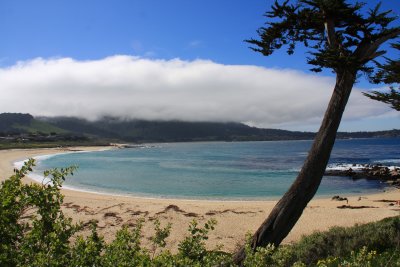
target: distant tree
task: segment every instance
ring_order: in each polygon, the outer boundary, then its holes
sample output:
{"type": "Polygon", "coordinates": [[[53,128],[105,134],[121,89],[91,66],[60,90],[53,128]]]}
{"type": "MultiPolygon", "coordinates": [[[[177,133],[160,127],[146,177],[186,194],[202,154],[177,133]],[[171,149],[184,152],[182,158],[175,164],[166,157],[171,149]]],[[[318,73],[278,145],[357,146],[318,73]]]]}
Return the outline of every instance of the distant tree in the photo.
{"type": "MultiPolygon", "coordinates": [[[[363,93],[368,97],[375,100],[383,102],[387,104],[390,104],[393,109],[400,111],[400,57],[396,60],[391,60],[393,59],[386,58],[386,64],[381,64],[377,63],[380,69],[376,74],[372,76],[371,80],[375,83],[380,83],[382,82],[392,84],[396,83],[398,86],[397,88],[393,87],[390,88],[390,92],[384,92],[374,91],[371,93],[363,93]]],[[[400,43],[392,44],[392,47],[400,51],[400,43]]]]}
{"type": "MultiPolygon", "coordinates": [[[[275,51],[286,45],[288,55],[292,55],[298,42],[309,49],[309,56],[306,61],[313,66],[312,71],[319,72],[324,68],[332,70],[336,76],[336,83],[331,98],[320,127],[304,164],[295,181],[252,237],[251,244],[253,250],[260,246],[271,244],[278,246],[287,235],[300,217],[305,207],[315,194],[319,186],[328,162],[335,141],[338,128],[353,86],[360,73],[371,74],[376,68],[376,59],[386,53],[379,48],[386,42],[398,38],[400,34],[400,27],[392,27],[388,25],[397,18],[390,16],[391,11],[381,12],[379,3],[374,9],[363,12],[365,4],[360,2],[350,3],[344,0],[304,0],[292,1],[288,0],[280,4],[276,0],[271,10],[265,14],[269,21],[258,32],[260,40],[251,39],[247,41],[254,45],[253,50],[262,53],[265,57],[270,55],[275,51]]],[[[235,256],[235,262],[242,265],[246,253],[244,245],[235,256]]]]}

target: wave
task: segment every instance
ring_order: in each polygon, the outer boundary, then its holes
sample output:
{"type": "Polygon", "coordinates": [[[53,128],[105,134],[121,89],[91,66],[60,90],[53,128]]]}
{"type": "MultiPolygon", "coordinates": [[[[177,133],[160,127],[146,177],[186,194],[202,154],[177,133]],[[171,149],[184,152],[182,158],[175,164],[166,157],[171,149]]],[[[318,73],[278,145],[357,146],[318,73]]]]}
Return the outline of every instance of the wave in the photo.
{"type": "MultiPolygon", "coordinates": [[[[326,169],[326,170],[331,171],[343,171],[351,169],[354,171],[361,170],[369,166],[372,166],[369,164],[357,164],[339,163],[332,163],[334,164],[329,164],[326,169]]],[[[393,165],[387,166],[383,165],[380,167],[386,167],[390,169],[391,170],[393,170],[400,167],[398,166],[393,165]]],[[[378,161],[375,163],[383,163],[382,161],[378,161]]],[[[392,161],[387,161],[387,163],[392,163],[392,161]]]]}
{"type": "Polygon", "coordinates": [[[125,147],[127,148],[138,149],[142,149],[159,148],[163,148],[163,146],[159,144],[129,144],[125,147]]]}
{"type": "MultiPolygon", "coordinates": [[[[84,150],[80,151],[69,151],[52,154],[39,155],[32,158],[38,163],[38,162],[46,160],[56,156],[69,154],[74,153],[85,153],[96,152],[94,151],[87,150],[84,150]]],[[[43,175],[36,172],[32,172],[28,174],[29,178],[30,178],[36,182],[41,183],[51,183],[51,180],[43,175]]],[[[13,167],[20,170],[29,159],[26,159],[22,160],[13,162],[13,167]]],[[[104,149],[96,150],[98,151],[105,151],[110,149],[106,148],[104,149]]],[[[65,185],[64,188],[66,188],[65,185]]],[[[78,189],[73,189],[76,190],[78,189]]]]}
{"type": "MultiPolygon", "coordinates": [[[[49,154],[41,155],[33,157],[37,163],[38,162],[43,161],[58,155],[61,155],[73,153],[77,153],[88,152],[86,151],[71,151],[69,152],[62,152],[54,154],[49,154]]],[[[13,164],[14,168],[20,169],[29,159],[23,159],[25,160],[17,161],[13,162],[13,164]]]]}
{"type": "MultiPolygon", "coordinates": [[[[44,175],[39,174],[39,173],[32,172],[28,174],[29,178],[33,180],[38,183],[49,183],[51,182],[49,178],[45,178],[44,175]]],[[[18,161],[14,162],[13,164],[14,168],[21,169],[21,168],[28,160],[29,159],[24,159],[26,160],[18,161]]],[[[49,155],[45,155],[43,156],[34,157],[35,159],[39,157],[46,158],[44,157],[49,155]]],[[[51,154],[50,156],[52,156],[51,154]]]]}
{"type": "Polygon", "coordinates": [[[18,161],[14,162],[13,164],[14,168],[20,169],[25,163],[26,161],[27,163],[27,158],[26,160],[18,161]]]}
{"type": "Polygon", "coordinates": [[[329,164],[326,169],[327,170],[337,170],[341,171],[350,169],[351,168],[353,170],[363,170],[361,169],[365,168],[365,164],[360,164],[342,163],[332,163],[334,164],[329,164]]]}
{"type": "Polygon", "coordinates": [[[41,161],[49,159],[55,156],[55,155],[59,155],[66,154],[68,153],[60,153],[56,154],[53,154],[41,155],[33,157],[36,161],[41,161]]]}

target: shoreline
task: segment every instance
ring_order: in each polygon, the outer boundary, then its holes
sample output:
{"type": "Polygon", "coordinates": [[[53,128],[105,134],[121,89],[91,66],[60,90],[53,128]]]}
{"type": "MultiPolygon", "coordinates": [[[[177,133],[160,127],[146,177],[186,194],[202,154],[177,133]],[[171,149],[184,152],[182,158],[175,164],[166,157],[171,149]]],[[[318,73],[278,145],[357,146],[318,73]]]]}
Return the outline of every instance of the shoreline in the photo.
{"type": "MultiPolygon", "coordinates": [[[[258,202],[269,201],[278,201],[283,195],[266,197],[245,197],[241,198],[219,197],[204,197],[200,196],[196,197],[176,195],[178,196],[163,196],[147,194],[112,191],[103,191],[94,189],[78,187],[64,184],[62,190],[74,191],[83,193],[108,196],[113,197],[123,197],[153,200],[188,201],[198,201],[239,202],[254,201],[258,202]]],[[[88,147],[84,146],[78,147],[52,148],[45,148],[50,151],[50,154],[44,154],[34,155],[31,157],[38,161],[42,159],[54,156],[75,153],[84,153],[102,151],[115,150],[133,147],[126,144],[111,144],[108,146],[92,146],[88,147]]],[[[383,182],[384,186],[383,187],[361,192],[348,192],[340,193],[341,196],[348,197],[356,195],[372,195],[397,189],[388,184],[383,182]]],[[[42,174],[32,173],[25,178],[33,182],[40,183],[45,180],[42,174]]],[[[330,199],[335,193],[321,195],[317,194],[312,199],[330,199]]],[[[28,158],[24,158],[24,159],[16,161],[12,164],[14,168],[21,168],[23,164],[28,158]]],[[[3,150],[6,151],[20,150],[22,151],[33,150],[38,152],[46,149],[38,149],[17,149],[3,150]]],[[[328,167],[326,168],[334,170],[338,167],[328,167]]],[[[0,176],[0,181],[3,179],[0,176]]]]}
{"type": "MultiPolygon", "coordinates": [[[[146,246],[147,239],[153,232],[153,222],[157,217],[164,226],[169,222],[173,223],[171,235],[168,239],[169,249],[175,250],[178,243],[186,235],[189,222],[195,219],[202,225],[209,219],[214,218],[218,221],[215,231],[210,233],[210,238],[207,244],[211,248],[218,244],[224,244],[224,250],[233,251],[238,243],[242,243],[247,232],[254,232],[271,211],[277,200],[220,200],[165,198],[151,198],[136,196],[107,195],[95,192],[85,192],[62,188],[64,199],[63,210],[68,217],[72,217],[74,221],[86,224],[91,220],[97,220],[99,233],[108,241],[113,239],[116,231],[124,225],[134,225],[137,218],[145,218],[146,222],[143,231],[145,237],[143,241],[146,246]]],[[[382,200],[400,200],[400,190],[394,188],[385,192],[369,194],[360,194],[342,195],[347,197],[349,208],[338,208],[347,202],[334,201],[326,197],[317,197],[310,201],[301,218],[284,241],[285,244],[297,241],[302,235],[311,233],[317,230],[322,231],[334,226],[347,226],[374,221],[400,214],[400,206],[391,206],[386,202],[378,202],[382,200]]],[[[52,148],[48,149],[17,149],[0,151],[0,182],[13,174],[13,162],[43,155],[49,155],[68,152],[63,149],[52,148]]],[[[75,147],[68,150],[97,151],[106,147],[75,147]]],[[[82,234],[90,232],[90,227],[86,227],[82,234]]],[[[31,178],[24,181],[31,182],[31,178]]]]}

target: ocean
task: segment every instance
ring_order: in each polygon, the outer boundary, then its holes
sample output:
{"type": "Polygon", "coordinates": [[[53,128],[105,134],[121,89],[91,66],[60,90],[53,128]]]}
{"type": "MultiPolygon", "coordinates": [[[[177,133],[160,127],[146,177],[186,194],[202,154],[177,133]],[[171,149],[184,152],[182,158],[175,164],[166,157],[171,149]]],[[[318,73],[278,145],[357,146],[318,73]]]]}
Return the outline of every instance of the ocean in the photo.
{"type": "MultiPolygon", "coordinates": [[[[79,190],[120,195],[130,195],[142,197],[196,199],[240,200],[277,199],[284,194],[296,177],[311,146],[312,141],[269,141],[265,142],[219,142],[173,143],[140,145],[133,148],[108,150],[95,152],[79,152],[37,157],[38,162],[33,178],[42,181],[41,174],[45,169],[75,165],[79,167],[73,176],[67,177],[65,187],[79,190]]],[[[337,140],[333,150],[328,168],[336,168],[356,164],[380,164],[400,167],[400,138],[383,138],[381,139],[361,139],[337,140]]],[[[365,194],[384,190],[386,185],[378,181],[358,180],[354,181],[346,177],[324,177],[316,196],[324,197],[336,195],[365,194]]]]}

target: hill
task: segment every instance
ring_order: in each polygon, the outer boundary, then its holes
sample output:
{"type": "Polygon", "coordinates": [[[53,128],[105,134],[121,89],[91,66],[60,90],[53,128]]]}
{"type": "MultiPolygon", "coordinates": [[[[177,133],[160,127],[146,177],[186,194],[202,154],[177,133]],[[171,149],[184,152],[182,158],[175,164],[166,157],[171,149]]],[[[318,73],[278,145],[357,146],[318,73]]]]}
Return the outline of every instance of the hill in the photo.
{"type": "Polygon", "coordinates": [[[0,113],[0,133],[5,134],[35,133],[52,134],[63,134],[68,132],[63,129],[57,127],[51,124],[35,119],[32,115],[28,114],[14,113],[0,113]]]}
{"type": "Polygon", "coordinates": [[[308,139],[312,139],[315,133],[300,132],[272,129],[260,129],[255,127],[251,127],[244,124],[231,122],[219,123],[221,122],[194,122],[172,121],[157,121],[135,120],[121,120],[114,118],[104,118],[94,122],[76,118],[40,118],[44,121],[71,132],[104,138],[121,140],[131,142],[171,142],[194,141],[238,141],[261,140],[285,140],[308,139]]]}
{"type": "Polygon", "coordinates": [[[58,127],[50,123],[40,120],[35,119],[32,115],[28,114],[14,113],[2,113],[0,116],[0,149],[17,148],[45,147],[66,146],[84,144],[91,144],[94,142],[84,135],[80,135],[58,127]]]}
{"type": "MultiPolygon", "coordinates": [[[[194,141],[263,141],[286,140],[312,140],[316,133],[310,132],[291,131],[276,129],[263,129],[255,127],[251,127],[242,123],[230,122],[196,122],[172,121],[124,120],[108,117],[95,121],[90,121],[78,118],[68,117],[54,117],[52,118],[39,118],[45,122],[50,123],[58,127],[68,131],[88,136],[132,142],[171,142],[194,141]]],[[[390,130],[388,131],[362,132],[339,132],[337,137],[341,139],[360,138],[371,138],[400,137],[400,130],[390,130]]]]}
{"type": "MultiPolygon", "coordinates": [[[[107,117],[94,121],[89,121],[84,119],[72,117],[34,117],[30,114],[8,113],[4,113],[0,115],[0,136],[9,138],[15,136],[33,139],[39,141],[44,139],[48,141],[51,139],[58,140],[100,140],[103,142],[135,142],[139,143],[148,142],[174,142],[197,141],[262,141],[285,140],[309,140],[314,138],[315,133],[309,132],[292,131],[276,129],[263,129],[249,126],[241,123],[231,122],[200,122],[166,121],[124,120],[117,118],[107,117]]],[[[358,132],[350,133],[346,132],[338,133],[338,138],[349,138],[400,137],[400,130],[393,130],[389,131],[369,132],[358,132]]]]}

